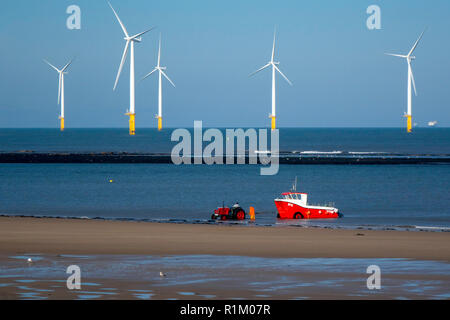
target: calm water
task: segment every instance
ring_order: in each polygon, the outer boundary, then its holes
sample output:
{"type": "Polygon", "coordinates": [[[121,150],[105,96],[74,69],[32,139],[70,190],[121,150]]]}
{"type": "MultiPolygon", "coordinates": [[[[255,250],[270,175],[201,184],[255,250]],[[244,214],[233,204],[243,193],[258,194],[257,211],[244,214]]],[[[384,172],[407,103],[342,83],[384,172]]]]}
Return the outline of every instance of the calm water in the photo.
{"type": "MultiPolygon", "coordinates": [[[[329,152],[356,152],[360,153],[373,152],[404,154],[450,154],[450,128],[418,128],[411,134],[407,134],[403,128],[380,128],[316,129],[312,128],[300,129],[287,128],[280,130],[280,151],[291,152],[308,152],[312,151],[329,152]]],[[[67,129],[62,133],[56,129],[0,129],[0,152],[6,152],[28,150],[44,152],[55,151],[82,152],[169,152],[176,143],[169,140],[173,129],[168,129],[158,132],[154,129],[138,129],[135,137],[129,137],[127,128],[122,129],[67,129]]]]}
{"type": "Polygon", "coordinates": [[[388,225],[396,226],[409,225],[450,227],[450,165],[375,165],[365,166],[313,165],[282,165],[277,176],[259,176],[259,167],[254,165],[212,166],[178,166],[167,164],[0,164],[0,214],[10,214],[121,218],[202,220],[210,217],[212,210],[224,202],[229,206],[237,200],[245,209],[253,205],[258,213],[257,223],[277,223],[273,199],[282,192],[289,190],[294,176],[300,177],[298,190],[310,193],[309,201],[313,203],[333,202],[345,215],[343,219],[314,221],[314,224],[331,224],[335,226],[388,225]]]}
{"type": "MultiPolygon", "coordinates": [[[[257,223],[276,224],[293,223],[353,227],[362,225],[385,226],[427,226],[450,227],[450,165],[282,165],[277,176],[260,176],[258,165],[177,166],[169,164],[0,164],[0,214],[93,217],[141,219],[184,219],[189,221],[208,220],[213,209],[223,204],[232,205],[236,200],[246,209],[253,205],[257,212],[257,223]],[[282,222],[276,220],[276,210],[273,199],[281,193],[289,190],[295,176],[299,179],[298,191],[309,193],[309,202],[325,204],[332,201],[346,217],[334,220],[282,222]]],[[[282,129],[280,135],[281,149],[293,151],[316,151],[329,152],[340,150],[351,152],[382,152],[420,154],[450,154],[450,129],[419,129],[410,135],[404,134],[402,129],[282,129]]],[[[135,137],[130,137],[125,129],[90,129],[68,130],[62,134],[56,130],[44,129],[0,129],[0,151],[30,150],[41,151],[115,151],[168,152],[174,144],[170,139],[171,129],[159,133],[152,129],[140,130],[135,137]]]]}

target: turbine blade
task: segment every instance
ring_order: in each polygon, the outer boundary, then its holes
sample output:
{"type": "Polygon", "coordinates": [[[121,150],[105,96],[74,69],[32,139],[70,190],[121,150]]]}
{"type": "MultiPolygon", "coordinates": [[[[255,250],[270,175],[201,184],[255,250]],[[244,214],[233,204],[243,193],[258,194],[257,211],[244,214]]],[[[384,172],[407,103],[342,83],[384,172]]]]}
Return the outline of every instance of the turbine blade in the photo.
{"type": "Polygon", "coordinates": [[[291,81],[286,77],[276,65],[273,65],[275,68],[283,77],[291,86],[293,85],[291,81]]]}
{"type": "Polygon", "coordinates": [[[414,44],[412,48],[408,54],[408,56],[410,56],[416,48],[423,35],[426,30],[426,28],[420,35],[419,37],[414,44]]]}
{"type": "Polygon", "coordinates": [[[145,79],[155,72],[157,69],[156,67],[155,69],[154,69],[149,73],[142,78],[141,78],[140,82],[141,81],[145,79]]]}
{"type": "Polygon", "coordinates": [[[249,75],[249,77],[250,77],[266,68],[272,64],[270,63],[267,64],[254,72],[249,75]]]}
{"type": "Polygon", "coordinates": [[[121,73],[127,54],[130,40],[129,39],[126,43],[123,53],[121,61],[116,78],[115,83],[113,89],[114,90],[115,90],[121,73]]]}
{"type": "Polygon", "coordinates": [[[410,69],[411,75],[411,79],[412,81],[415,94],[417,97],[417,93],[415,81],[412,68],[410,63],[408,63],[408,68],[410,69]]]}
{"type": "Polygon", "coordinates": [[[108,2],[109,6],[110,6],[114,13],[114,14],[116,17],[126,37],[129,37],[128,33],[124,25],[120,19],[118,15],[114,9],[109,1],[108,2]]]}
{"type": "Polygon", "coordinates": [[[276,36],[276,28],[274,31],[273,47],[272,51],[271,60],[273,63],[274,59],[275,48],[276,36]]]}
{"type": "Polygon", "coordinates": [[[137,34],[131,37],[131,39],[133,39],[137,38],[150,31],[156,28],[157,27],[153,27],[143,32],[137,34]]]}
{"type": "Polygon", "coordinates": [[[408,57],[406,55],[394,54],[389,53],[385,53],[385,55],[393,56],[397,57],[406,58],[408,57]]]}
{"type": "Polygon", "coordinates": [[[175,85],[170,78],[166,75],[164,71],[161,70],[161,72],[166,79],[175,87],[177,87],[175,85]]]}
{"type": "Polygon", "coordinates": [[[43,59],[43,61],[49,65],[51,67],[58,72],[59,72],[61,71],[49,62],[47,60],[43,59]]]}
{"type": "Polygon", "coordinates": [[[160,67],[160,62],[161,46],[161,34],[160,32],[159,42],[158,55],[158,59],[157,66],[160,67]]]}
{"type": "Polygon", "coordinates": [[[74,60],[74,58],[73,58],[68,62],[70,63],[68,63],[62,68],[61,72],[63,72],[71,65],[74,60]]]}

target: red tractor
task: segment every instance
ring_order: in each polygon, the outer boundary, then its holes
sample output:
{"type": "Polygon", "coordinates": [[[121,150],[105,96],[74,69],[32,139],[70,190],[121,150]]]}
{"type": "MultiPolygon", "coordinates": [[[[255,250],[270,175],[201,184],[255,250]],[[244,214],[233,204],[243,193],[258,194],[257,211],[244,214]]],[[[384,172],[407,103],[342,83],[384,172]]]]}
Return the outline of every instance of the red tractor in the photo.
{"type": "Polygon", "coordinates": [[[211,217],[211,219],[230,220],[244,220],[246,215],[244,209],[240,207],[238,203],[237,203],[230,208],[226,207],[220,207],[215,210],[211,217]]]}

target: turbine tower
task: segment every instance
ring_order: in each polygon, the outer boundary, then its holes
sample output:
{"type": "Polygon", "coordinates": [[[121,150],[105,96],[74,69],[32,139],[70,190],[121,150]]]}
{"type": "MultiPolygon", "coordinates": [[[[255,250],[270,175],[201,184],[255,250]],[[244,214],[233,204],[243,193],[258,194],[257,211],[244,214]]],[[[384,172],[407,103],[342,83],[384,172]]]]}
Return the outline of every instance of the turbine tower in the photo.
{"type": "Polygon", "coordinates": [[[407,55],[384,53],[387,55],[404,58],[407,62],[408,67],[407,90],[407,113],[403,116],[407,118],[407,131],[409,134],[412,130],[412,97],[411,82],[413,86],[416,97],[417,95],[416,87],[412,68],[411,63],[416,57],[412,55],[423,35],[426,30],[424,30],[420,35],[407,55]]]}
{"type": "Polygon", "coordinates": [[[276,36],[276,32],[274,32],[273,46],[272,51],[271,60],[265,65],[248,76],[252,76],[257,73],[265,69],[270,66],[272,66],[272,112],[269,116],[269,118],[273,119],[271,121],[271,129],[274,130],[276,129],[276,94],[275,85],[276,71],[278,71],[287,82],[292,86],[292,84],[290,80],[285,76],[277,66],[280,63],[274,61],[275,47],[276,36]]]}
{"type": "Polygon", "coordinates": [[[59,119],[60,119],[60,130],[64,132],[65,124],[64,120],[65,114],[64,116],[65,105],[64,84],[64,74],[67,74],[66,70],[70,65],[72,63],[73,59],[68,63],[61,69],[56,68],[56,67],[46,60],[44,58],[44,62],[46,63],[56,71],[57,71],[59,76],[58,95],[58,104],[60,104],[61,108],[59,119]]]}
{"type": "Polygon", "coordinates": [[[165,67],[160,66],[161,50],[161,34],[159,40],[158,57],[157,64],[155,68],[149,73],[142,78],[141,81],[148,77],[153,73],[158,70],[159,79],[158,86],[158,114],[154,117],[158,119],[158,131],[162,131],[162,76],[164,76],[175,88],[175,85],[166,74],[164,71],[167,68],[165,67]]]}
{"type": "Polygon", "coordinates": [[[137,42],[141,42],[142,40],[141,36],[155,28],[151,28],[143,32],[130,36],[129,35],[124,25],[120,19],[118,15],[110,3],[108,2],[109,5],[113,11],[115,16],[121,27],[124,33],[126,42],[122,57],[114,85],[113,90],[115,90],[128,52],[128,48],[130,47],[130,105],[129,109],[126,114],[129,116],[129,134],[134,136],[135,132],[135,76],[134,43],[137,42]]]}

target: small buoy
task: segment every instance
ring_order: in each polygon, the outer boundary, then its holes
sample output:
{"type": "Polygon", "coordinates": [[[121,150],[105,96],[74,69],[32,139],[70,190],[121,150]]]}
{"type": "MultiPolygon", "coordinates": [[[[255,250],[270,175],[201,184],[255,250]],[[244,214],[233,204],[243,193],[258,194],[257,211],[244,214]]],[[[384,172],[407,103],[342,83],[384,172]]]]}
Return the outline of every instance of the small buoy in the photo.
{"type": "Polygon", "coordinates": [[[31,258],[28,258],[27,261],[28,263],[32,263],[33,262],[31,258]]]}
{"type": "Polygon", "coordinates": [[[165,276],[167,275],[162,272],[160,272],[160,277],[167,277],[165,276]]]}
{"type": "Polygon", "coordinates": [[[112,183],[113,181],[113,179],[110,179],[109,182],[112,183]]]}

